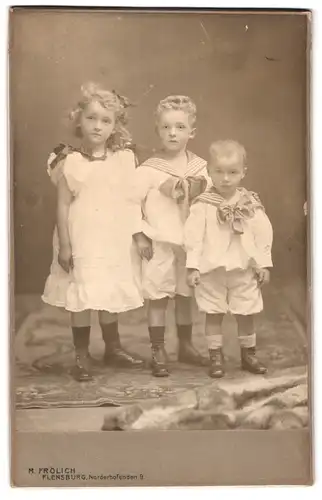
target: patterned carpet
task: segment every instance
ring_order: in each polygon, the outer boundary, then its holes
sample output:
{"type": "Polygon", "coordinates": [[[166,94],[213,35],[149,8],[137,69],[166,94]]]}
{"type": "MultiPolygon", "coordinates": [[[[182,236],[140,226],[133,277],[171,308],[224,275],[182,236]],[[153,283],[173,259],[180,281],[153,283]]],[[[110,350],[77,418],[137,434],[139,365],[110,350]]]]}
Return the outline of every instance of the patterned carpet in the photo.
{"type": "MultiPolygon", "coordinates": [[[[17,296],[16,301],[16,327],[15,350],[16,364],[14,372],[16,403],[16,408],[34,408],[115,406],[168,396],[177,394],[188,389],[194,389],[210,383],[205,369],[190,367],[176,362],[176,341],[173,306],[170,302],[168,313],[167,348],[171,362],[171,376],[167,379],[156,379],[151,376],[148,364],[150,356],[150,350],[144,309],[122,315],[120,319],[120,332],[124,347],[146,359],[147,363],[146,369],[136,370],[104,367],[101,361],[104,347],[96,317],[94,314],[90,348],[94,363],[93,369],[95,377],[93,381],[81,384],[74,381],[69,373],[73,363],[73,348],[69,325],[69,315],[63,311],[42,304],[38,296],[17,296]]],[[[268,364],[269,371],[268,376],[281,369],[306,365],[306,336],[290,314],[276,289],[271,287],[265,298],[266,307],[265,314],[260,316],[257,329],[259,357],[268,364]]],[[[246,376],[239,368],[239,351],[234,318],[228,317],[224,321],[226,367],[227,371],[226,379],[239,379],[246,376]]],[[[206,355],[207,351],[203,334],[204,317],[195,312],[194,331],[194,342],[198,349],[206,355]]]]}

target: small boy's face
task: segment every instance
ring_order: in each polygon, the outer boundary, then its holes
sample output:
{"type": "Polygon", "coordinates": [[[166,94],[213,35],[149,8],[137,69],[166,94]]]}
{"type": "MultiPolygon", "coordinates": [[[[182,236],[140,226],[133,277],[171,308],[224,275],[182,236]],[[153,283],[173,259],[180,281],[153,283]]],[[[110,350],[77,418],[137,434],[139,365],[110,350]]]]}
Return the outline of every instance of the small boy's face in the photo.
{"type": "Polygon", "coordinates": [[[191,118],[186,112],[179,110],[167,110],[169,111],[164,111],[159,115],[157,123],[157,132],[161,141],[163,148],[170,152],[179,152],[186,149],[188,141],[195,136],[195,130],[192,126],[191,122],[191,118]]]}
{"type": "Polygon", "coordinates": [[[213,157],[208,164],[208,173],[212,181],[213,185],[222,196],[226,198],[233,195],[240,184],[245,175],[245,169],[242,158],[237,154],[228,158],[214,159],[213,157]]]}

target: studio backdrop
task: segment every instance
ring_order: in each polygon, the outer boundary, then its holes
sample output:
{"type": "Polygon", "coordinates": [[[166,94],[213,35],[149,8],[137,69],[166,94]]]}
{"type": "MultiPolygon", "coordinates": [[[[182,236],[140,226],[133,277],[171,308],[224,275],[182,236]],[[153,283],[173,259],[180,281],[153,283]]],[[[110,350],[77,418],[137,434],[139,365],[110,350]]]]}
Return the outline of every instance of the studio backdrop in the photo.
{"type": "MultiPolygon", "coordinates": [[[[306,18],[299,15],[294,18],[280,14],[253,14],[237,15],[190,13],[101,12],[93,10],[90,16],[79,11],[63,12],[17,12],[9,47],[13,54],[11,72],[11,109],[14,224],[15,293],[42,293],[52,257],[52,234],[55,218],[55,190],[46,174],[46,163],[49,153],[59,142],[72,140],[66,126],[69,109],[78,101],[81,83],[96,81],[127,96],[136,106],[130,110],[130,127],[141,159],[150,154],[157,144],[154,127],[154,111],[159,100],[169,94],[186,94],[194,100],[198,108],[197,134],[189,148],[204,158],[211,140],[230,138],[240,141],[246,148],[248,155],[247,187],[259,193],[274,227],[274,279],[278,279],[291,290],[296,281],[306,290],[306,222],[302,207],[306,199],[306,75],[303,70],[307,56],[306,37],[306,18]]],[[[297,293],[298,309],[305,308],[297,293]]]]}

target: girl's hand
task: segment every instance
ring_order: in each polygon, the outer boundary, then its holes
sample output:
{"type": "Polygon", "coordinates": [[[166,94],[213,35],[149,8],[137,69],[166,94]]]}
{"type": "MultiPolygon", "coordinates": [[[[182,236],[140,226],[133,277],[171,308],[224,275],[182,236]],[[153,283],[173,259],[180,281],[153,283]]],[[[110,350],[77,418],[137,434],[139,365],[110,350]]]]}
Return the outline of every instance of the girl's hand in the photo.
{"type": "Polygon", "coordinates": [[[70,269],[73,269],[73,265],[72,252],[70,247],[62,247],[59,251],[58,258],[58,262],[59,264],[63,269],[66,273],[69,273],[70,269]]]}
{"type": "Polygon", "coordinates": [[[257,270],[256,271],[256,276],[260,287],[261,287],[269,283],[270,279],[270,271],[267,269],[259,269],[257,270]]]}
{"type": "Polygon", "coordinates": [[[144,235],[144,233],[138,233],[133,236],[138,248],[139,254],[142,259],[151,260],[153,253],[152,243],[151,239],[144,235]]]}
{"type": "Polygon", "coordinates": [[[195,269],[189,269],[188,271],[187,278],[187,282],[189,286],[194,288],[200,284],[200,271],[195,269]]]}

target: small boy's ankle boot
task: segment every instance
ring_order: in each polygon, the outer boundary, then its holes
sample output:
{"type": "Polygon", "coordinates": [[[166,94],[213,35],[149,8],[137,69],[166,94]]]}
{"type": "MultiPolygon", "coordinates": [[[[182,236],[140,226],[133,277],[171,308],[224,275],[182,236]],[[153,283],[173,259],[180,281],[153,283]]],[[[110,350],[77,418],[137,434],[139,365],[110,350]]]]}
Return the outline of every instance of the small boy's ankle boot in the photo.
{"type": "Polygon", "coordinates": [[[255,347],[251,347],[247,348],[242,346],[241,351],[241,365],[242,369],[254,374],[264,374],[267,372],[267,368],[260,362],[256,356],[256,351],[255,347]]]}
{"type": "Polygon", "coordinates": [[[145,361],[127,352],[122,348],[119,334],[117,321],[109,324],[101,324],[102,336],[105,344],[104,363],[107,365],[123,367],[142,367],[145,361]]]}
{"type": "Polygon", "coordinates": [[[209,372],[209,376],[212,378],[222,378],[224,375],[224,361],[223,352],[221,348],[216,348],[218,349],[210,349],[209,351],[210,365],[209,372]]]}
{"type": "Polygon", "coordinates": [[[167,356],[164,345],[164,335],[165,327],[149,327],[149,331],[151,344],[152,358],[152,375],[155,377],[169,377],[168,365],[167,367],[168,361],[167,356]]]}
{"type": "Polygon", "coordinates": [[[84,382],[91,381],[93,378],[91,373],[89,349],[90,327],[74,327],[72,328],[76,359],[75,360],[75,364],[72,370],[72,375],[76,381],[80,382],[84,382]]]}
{"type": "Polygon", "coordinates": [[[177,334],[179,342],[178,349],[178,361],[184,363],[197,366],[205,366],[209,365],[208,359],[202,356],[195,348],[192,343],[192,325],[177,325],[177,334]]]}

